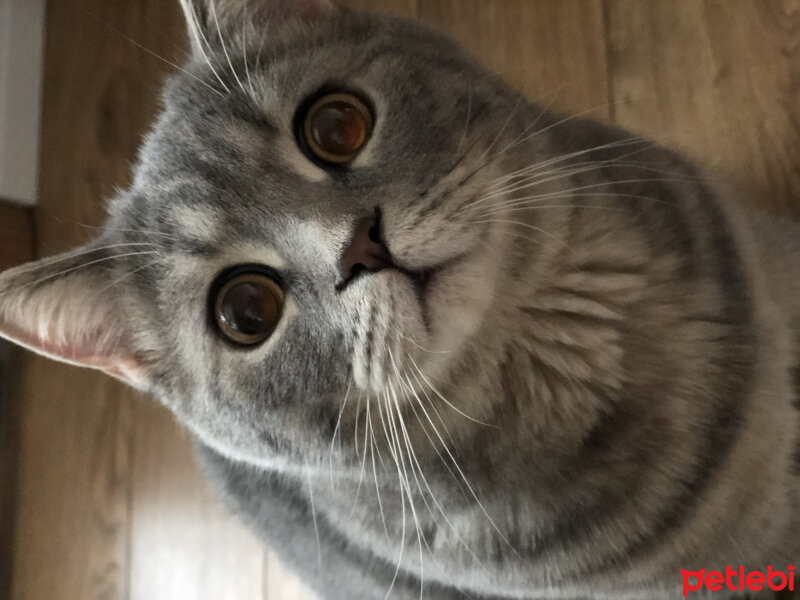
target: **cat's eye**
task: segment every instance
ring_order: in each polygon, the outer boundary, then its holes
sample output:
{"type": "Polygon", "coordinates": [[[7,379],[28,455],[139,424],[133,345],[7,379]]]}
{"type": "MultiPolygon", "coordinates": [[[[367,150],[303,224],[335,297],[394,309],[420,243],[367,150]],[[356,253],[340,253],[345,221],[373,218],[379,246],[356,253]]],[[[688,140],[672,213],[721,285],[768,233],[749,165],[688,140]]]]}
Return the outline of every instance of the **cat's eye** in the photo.
{"type": "Polygon", "coordinates": [[[248,271],[238,268],[234,273],[224,276],[215,287],[211,305],[213,321],[220,334],[229,342],[239,346],[253,346],[263,343],[272,335],[281,317],[284,301],[284,293],[277,281],[267,273],[258,270],[248,271]]]}
{"type": "Polygon", "coordinates": [[[324,95],[315,100],[301,118],[302,122],[299,133],[302,137],[302,145],[312,158],[330,165],[344,165],[352,161],[368,142],[373,130],[373,119],[371,111],[361,99],[350,93],[339,92],[324,95]]]}

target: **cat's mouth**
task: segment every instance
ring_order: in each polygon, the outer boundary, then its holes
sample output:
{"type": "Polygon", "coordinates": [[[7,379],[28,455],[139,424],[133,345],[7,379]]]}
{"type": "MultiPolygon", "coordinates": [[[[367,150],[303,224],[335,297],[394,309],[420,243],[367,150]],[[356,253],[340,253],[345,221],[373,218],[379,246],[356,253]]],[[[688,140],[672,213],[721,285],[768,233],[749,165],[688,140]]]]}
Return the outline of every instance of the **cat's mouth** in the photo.
{"type": "Polygon", "coordinates": [[[382,214],[379,207],[375,207],[373,216],[362,220],[357,224],[349,244],[343,252],[340,267],[341,280],[336,284],[336,291],[340,292],[347,288],[353,281],[367,274],[390,269],[398,271],[412,280],[419,295],[423,296],[431,278],[440,268],[412,269],[404,266],[396,260],[385,241],[383,230],[382,214]]]}
{"type": "Polygon", "coordinates": [[[445,265],[441,265],[422,269],[413,269],[405,266],[398,262],[386,243],[384,239],[382,213],[380,207],[374,207],[374,216],[362,220],[357,224],[353,235],[349,244],[345,249],[342,255],[340,270],[342,278],[336,285],[337,291],[342,291],[355,279],[367,273],[374,273],[387,269],[394,269],[410,278],[423,293],[431,277],[445,265]]]}

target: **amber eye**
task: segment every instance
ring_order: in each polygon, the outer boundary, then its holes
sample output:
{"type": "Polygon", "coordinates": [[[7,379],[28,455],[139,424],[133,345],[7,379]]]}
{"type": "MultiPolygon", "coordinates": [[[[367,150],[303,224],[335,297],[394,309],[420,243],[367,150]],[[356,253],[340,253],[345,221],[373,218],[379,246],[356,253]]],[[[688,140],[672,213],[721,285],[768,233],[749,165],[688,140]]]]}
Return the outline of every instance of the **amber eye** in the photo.
{"type": "Polygon", "coordinates": [[[228,341],[241,346],[253,346],[264,342],[274,331],[281,317],[284,298],[283,290],[272,277],[260,272],[239,272],[228,279],[221,286],[212,300],[213,320],[218,330],[228,341]]]}
{"type": "Polygon", "coordinates": [[[350,93],[331,93],[321,97],[312,104],[306,113],[302,125],[302,135],[309,152],[316,158],[329,164],[342,165],[352,161],[363,148],[372,134],[373,124],[372,114],[363,101],[350,93]]]}

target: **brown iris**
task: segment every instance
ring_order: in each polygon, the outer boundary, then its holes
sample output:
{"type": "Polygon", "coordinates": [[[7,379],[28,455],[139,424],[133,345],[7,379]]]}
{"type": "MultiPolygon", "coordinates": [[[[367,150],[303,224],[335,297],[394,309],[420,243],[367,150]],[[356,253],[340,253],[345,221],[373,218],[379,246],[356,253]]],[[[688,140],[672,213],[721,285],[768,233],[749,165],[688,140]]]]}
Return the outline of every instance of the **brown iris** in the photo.
{"type": "Polygon", "coordinates": [[[370,138],[373,127],[373,119],[370,111],[363,101],[350,93],[331,93],[321,97],[312,104],[305,116],[303,124],[303,135],[309,150],[316,158],[328,163],[343,165],[353,160],[370,138]]]}
{"type": "Polygon", "coordinates": [[[275,280],[265,274],[257,272],[245,272],[231,278],[220,287],[213,301],[213,317],[219,331],[229,341],[240,346],[253,346],[264,342],[274,331],[281,317],[284,297],[283,291],[275,280]]]}

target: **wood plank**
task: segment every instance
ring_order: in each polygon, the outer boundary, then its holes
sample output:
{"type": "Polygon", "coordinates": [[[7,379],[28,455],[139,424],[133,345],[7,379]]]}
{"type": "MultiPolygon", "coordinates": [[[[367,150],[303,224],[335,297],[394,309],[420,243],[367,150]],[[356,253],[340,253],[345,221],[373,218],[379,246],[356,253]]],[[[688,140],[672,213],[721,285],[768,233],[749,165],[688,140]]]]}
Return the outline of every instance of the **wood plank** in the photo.
{"type": "Polygon", "coordinates": [[[18,369],[18,351],[5,341],[0,341],[0,600],[10,600],[13,556],[14,518],[16,506],[16,494],[18,434],[17,379],[14,375],[18,369]]]}
{"type": "MultiPolygon", "coordinates": [[[[13,557],[14,517],[16,505],[17,456],[19,430],[17,402],[18,398],[18,380],[16,376],[20,352],[5,341],[0,341],[0,600],[8,600],[10,596],[13,557]]],[[[32,210],[0,202],[0,271],[31,260],[34,255],[32,210]]]]}
{"type": "MultiPolygon", "coordinates": [[[[257,598],[261,580],[261,548],[241,533],[241,527],[212,500],[192,460],[188,440],[168,414],[108,378],[27,355],[21,373],[22,399],[19,491],[12,590],[14,600],[64,599],[113,600],[132,597],[167,598],[147,583],[162,585],[177,598],[257,598]],[[169,562],[159,566],[150,559],[153,553],[169,562]]],[[[89,239],[103,219],[105,198],[129,181],[129,168],[144,132],[156,111],[160,82],[171,68],[127,40],[126,36],[173,61],[183,52],[183,28],[177,2],[82,0],[51,0],[48,8],[41,173],[37,232],[41,254],[49,254],[89,239]]]]}
{"type": "Polygon", "coordinates": [[[290,571],[284,566],[273,552],[269,552],[266,557],[265,562],[265,586],[263,590],[263,600],[318,600],[318,596],[312,592],[290,571]]]}
{"type": "Polygon", "coordinates": [[[659,0],[607,0],[611,79],[617,122],[640,132],[648,133],[699,158],[740,189],[747,203],[800,214],[800,177],[796,168],[800,161],[800,138],[797,134],[800,121],[800,106],[797,102],[800,68],[797,58],[800,45],[800,15],[797,2],[762,2],[750,0],[708,0],[693,2],[663,2],[659,0]]]}
{"type": "Polygon", "coordinates": [[[129,470],[131,398],[106,377],[87,373],[37,357],[25,356],[20,375],[20,430],[19,475],[12,598],[28,600],[47,598],[110,600],[124,597],[126,586],[127,540],[130,487],[129,470]]]}
{"type": "Polygon", "coordinates": [[[31,209],[3,202],[0,198],[0,271],[33,259],[34,254],[34,234],[33,215],[31,209]]]}
{"type": "Polygon", "coordinates": [[[532,99],[567,113],[587,112],[586,116],[602,119],[608,116],[608,92],[602,5],[600,0],[426,0],[419,5],[419,16],[452,36],[485,65],[502,76],[532,99]]]}
{"type": "Polygon", "coordinates": [[[412,17],[417,16],[419,0],[346,0],[341,3],[349,7],[363,10],[367,9],[403,17],[412,17]]]}
{"type": "MultiPolygon", "coordinates": [[[[132,526],[130,581],[130,600],[254,600],[261,597],[263,587],[262,576],[263,547],[243,525],[233,519],[205,483],[193,459],[188,434],[177,426],[171,414],[155,403],[147,402],[138,407],[134,434],[133,475],[133,488],[135,495],[134,517],[132,526]]],[[[293,600],[293,596],[285,596],[286,600],[293,600]]]]}

